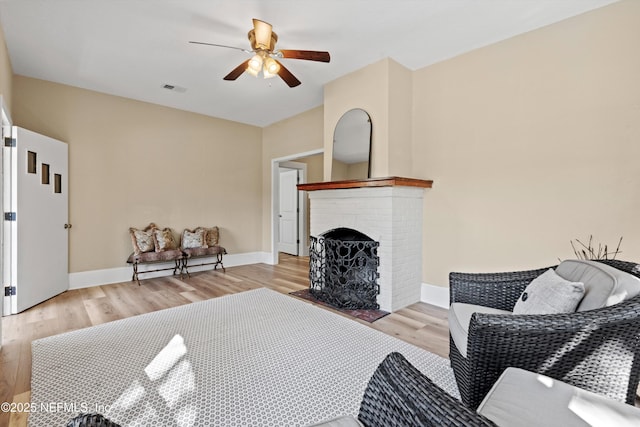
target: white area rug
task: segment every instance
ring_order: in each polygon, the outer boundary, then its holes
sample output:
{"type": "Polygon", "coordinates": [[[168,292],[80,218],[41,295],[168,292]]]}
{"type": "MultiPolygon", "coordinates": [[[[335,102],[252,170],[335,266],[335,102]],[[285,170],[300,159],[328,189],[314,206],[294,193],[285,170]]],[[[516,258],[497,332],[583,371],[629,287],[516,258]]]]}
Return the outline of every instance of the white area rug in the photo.
{"type": "Polygon", "coordinates": [[[43,339],[33,341],[32,410],[28,421],[31,426],[62,426],[79,412],[98,411],[124,426],[302,426],[346,414],[356,415],[366,384],[378,365],[389,352],[398,351],[453,396],[459,396],[448,360],[343,317],[294,298],[263,288],[133,317],[43,339]]]}

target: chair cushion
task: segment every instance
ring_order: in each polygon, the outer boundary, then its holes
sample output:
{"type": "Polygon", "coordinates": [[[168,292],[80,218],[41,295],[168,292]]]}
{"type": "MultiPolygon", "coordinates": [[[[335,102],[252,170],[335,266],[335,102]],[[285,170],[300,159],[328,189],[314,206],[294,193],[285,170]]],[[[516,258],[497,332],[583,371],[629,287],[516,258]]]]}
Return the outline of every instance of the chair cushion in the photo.
{"type": "Polygon", "coordinates": [[[225,248],[218,245],[215,246],[190,248],[184,249],[184,253],[191,257],[199,257],[212,256],[220,254],[220,253],[225,254],[226,252],[225,248]]]}
{"type": "Polygon", "coordinates": [[[127,261],[129,263],[137,262],[138,263],[165,262],[178,260],[184,258],[183,252],[177,249],[158,252],[148,252],[136,255],[135,253],[130,255],[127,261]]]}
{"type": "Polygon", "coordinates": [[[640,409],[572,386],[554,379],[517,368],[510,367],[506,369],[478,407],[477,412],[500,426],[520,427],[541,426],[560,426],[567,427],[606,426],[627,427],[640,425],[640,409]]]}
{"type": "Polygon", "coordinates": [[[448,314],[449,322],[449,330],[456,347],[463,357],[467,358],[467,348],[469,324],[472,314],[476,312],[492,314],[513,314],[509,311],[496,309],[477,305],[462,303],[452,303],[448,314]]]}
{"type": "Polygon", "coordinates": [[[585,287],[585,294],[576,311],[592,310],[612,305],[640,294],[640,278],[605,264],[596,261],[580,260],[564,260],[555,270],[558,275],[572,282],[582,282],[585,287]]]}
{"type": "Polygon", "coordinates": [[[516,303],[513,310],[513,314],[547,314],[570,313],[574,312],[584,295],[585,291],[584,283],[578,282],[573,282],[566,280],[558,275],[553,269],[549,269],[533,280],[525,289],[516,303]]]}

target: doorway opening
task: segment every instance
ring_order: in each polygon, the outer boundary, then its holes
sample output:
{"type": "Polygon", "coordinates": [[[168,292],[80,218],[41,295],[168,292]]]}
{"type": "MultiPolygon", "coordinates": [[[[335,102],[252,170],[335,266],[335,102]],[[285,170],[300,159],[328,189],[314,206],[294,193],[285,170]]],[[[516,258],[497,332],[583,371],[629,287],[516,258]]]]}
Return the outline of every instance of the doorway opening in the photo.
{"type": "Polygon", "coordinates": [[[301,255],[303,251],[300,244],[300,239],[304,231],[300,225],[304,221],[302,205],[303,201],[297,189],[297,184],[306,181],[305,178],[307,170],[306,164],[294,162],[284,162],[279,164],[279,174],[278,189],[279,193],[278,212],[278,224],[277,247],[278,252],[281,252],[296,256],[301,255]]]}
{"type": "Polygon", "coordinates": [[[271,220],[271,264],[277,264],[280,252],[301,256],[309,256],[309,226],[308,195],[295,189],[295,194],[292,189],[295,185],[293,181],[295,176],[296,183],[323,181],[324,155],[324,149],[319,149],[311,151],[274,159],[272,159],[272,169],[271,202],[272,211],[271,220]],[[282,190],[281,186],[285,186],[286,190],[282,190]]]}

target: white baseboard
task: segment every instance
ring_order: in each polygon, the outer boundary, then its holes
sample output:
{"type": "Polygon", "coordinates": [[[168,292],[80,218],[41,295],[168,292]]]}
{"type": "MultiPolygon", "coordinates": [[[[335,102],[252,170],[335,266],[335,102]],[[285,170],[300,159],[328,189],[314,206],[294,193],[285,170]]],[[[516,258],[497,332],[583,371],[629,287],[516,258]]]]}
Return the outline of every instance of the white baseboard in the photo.
{"type": "MultiPolygon", "coordinates": [[[[69,273],[69,289],[77,289],[95,286],[105,284],[124,282],[132,279],[132,267],[120,267],[109,269],[95,270],[73,273],[69,273]]],[[[151,272],[148,276],[151,277],[151,272]]]]}
{"type": "MultiPolygon", "coordinates": [[[[69,290],[102,285],[106,284],[126,282],[131,280],[133,272],[131,266],[72,273],[69,274],[69,290]]],[[[230,254],[224,256],[223,261],[225,267],[231,267],[250,264],[263,263],[271,264],[271,254],[266,252],[250,252],[252,253],[230,254]]],[[[163,263],[149,266],[143,265],[139,265],[139,272],[161,268],[168,268],[173,266],[173,263],[163,263]]],[[[168,276],[173,274],[171,270],[153,272],[144,274],[140,279],[168,276]]],[[[213,264],[208,266],[194,267],[189,269],[190,272],[195,272],[213,269],[213,264]]],[[[208,258],[198,259],[197,264],[209,262],[208,258]]]]}
{"type": "MultiPolygon", "coordinates": [[[[258,263],[262,263],[270,265],[277,265],[278,253],[274,256],[272,252],[253,252],[251,253],[234,255],[240,261],[233,265],[245,265],[258,263]],[[247,257],[247,260],[243,259],[243,257],[247,257]]],[[[225,268],[227,265],[227,258],[231,255],[226,255],[224,259],[225,268]]],[[[308,252],[306,255],[300,255],[303,256],[308,256],[308,252]]]]}
{"type": "Polygon", "coordinates": [[[421,301],[429,304],[448,309],[450,305],[449,300],[449,288],[422,283],[421,290],[421,301]]]}

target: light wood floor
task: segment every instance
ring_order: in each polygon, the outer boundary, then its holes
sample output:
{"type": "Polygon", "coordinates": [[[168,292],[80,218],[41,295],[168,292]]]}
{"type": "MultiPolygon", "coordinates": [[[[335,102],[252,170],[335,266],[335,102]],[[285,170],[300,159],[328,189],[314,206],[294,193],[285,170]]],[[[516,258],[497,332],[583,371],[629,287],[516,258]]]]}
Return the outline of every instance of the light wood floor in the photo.
{"type": "MultiPolygon", "coordinates": [[[[2,319],[2,349],[0,353],[0,402],[30,402],[31,361],[31,342],[37,339],[136,315],[262,287],[266,287],[285,294],[308,287],[308,258],[282,255],[278,266],[260,264],[227,268],[226,273],[211,271],[192,274],[191,278],[167,277],[143,280],[141,287],[133,282],[120,283],[68,291],[22,313],[2,319]]],[[[444,357],[448,357],[448,327],[446,310],[423,303],[417,303],[389,315],[371,324],[355,320],[444,357]]],[[[27,414],[0,412],[0,426],[27,426],[27,414]]]]}

